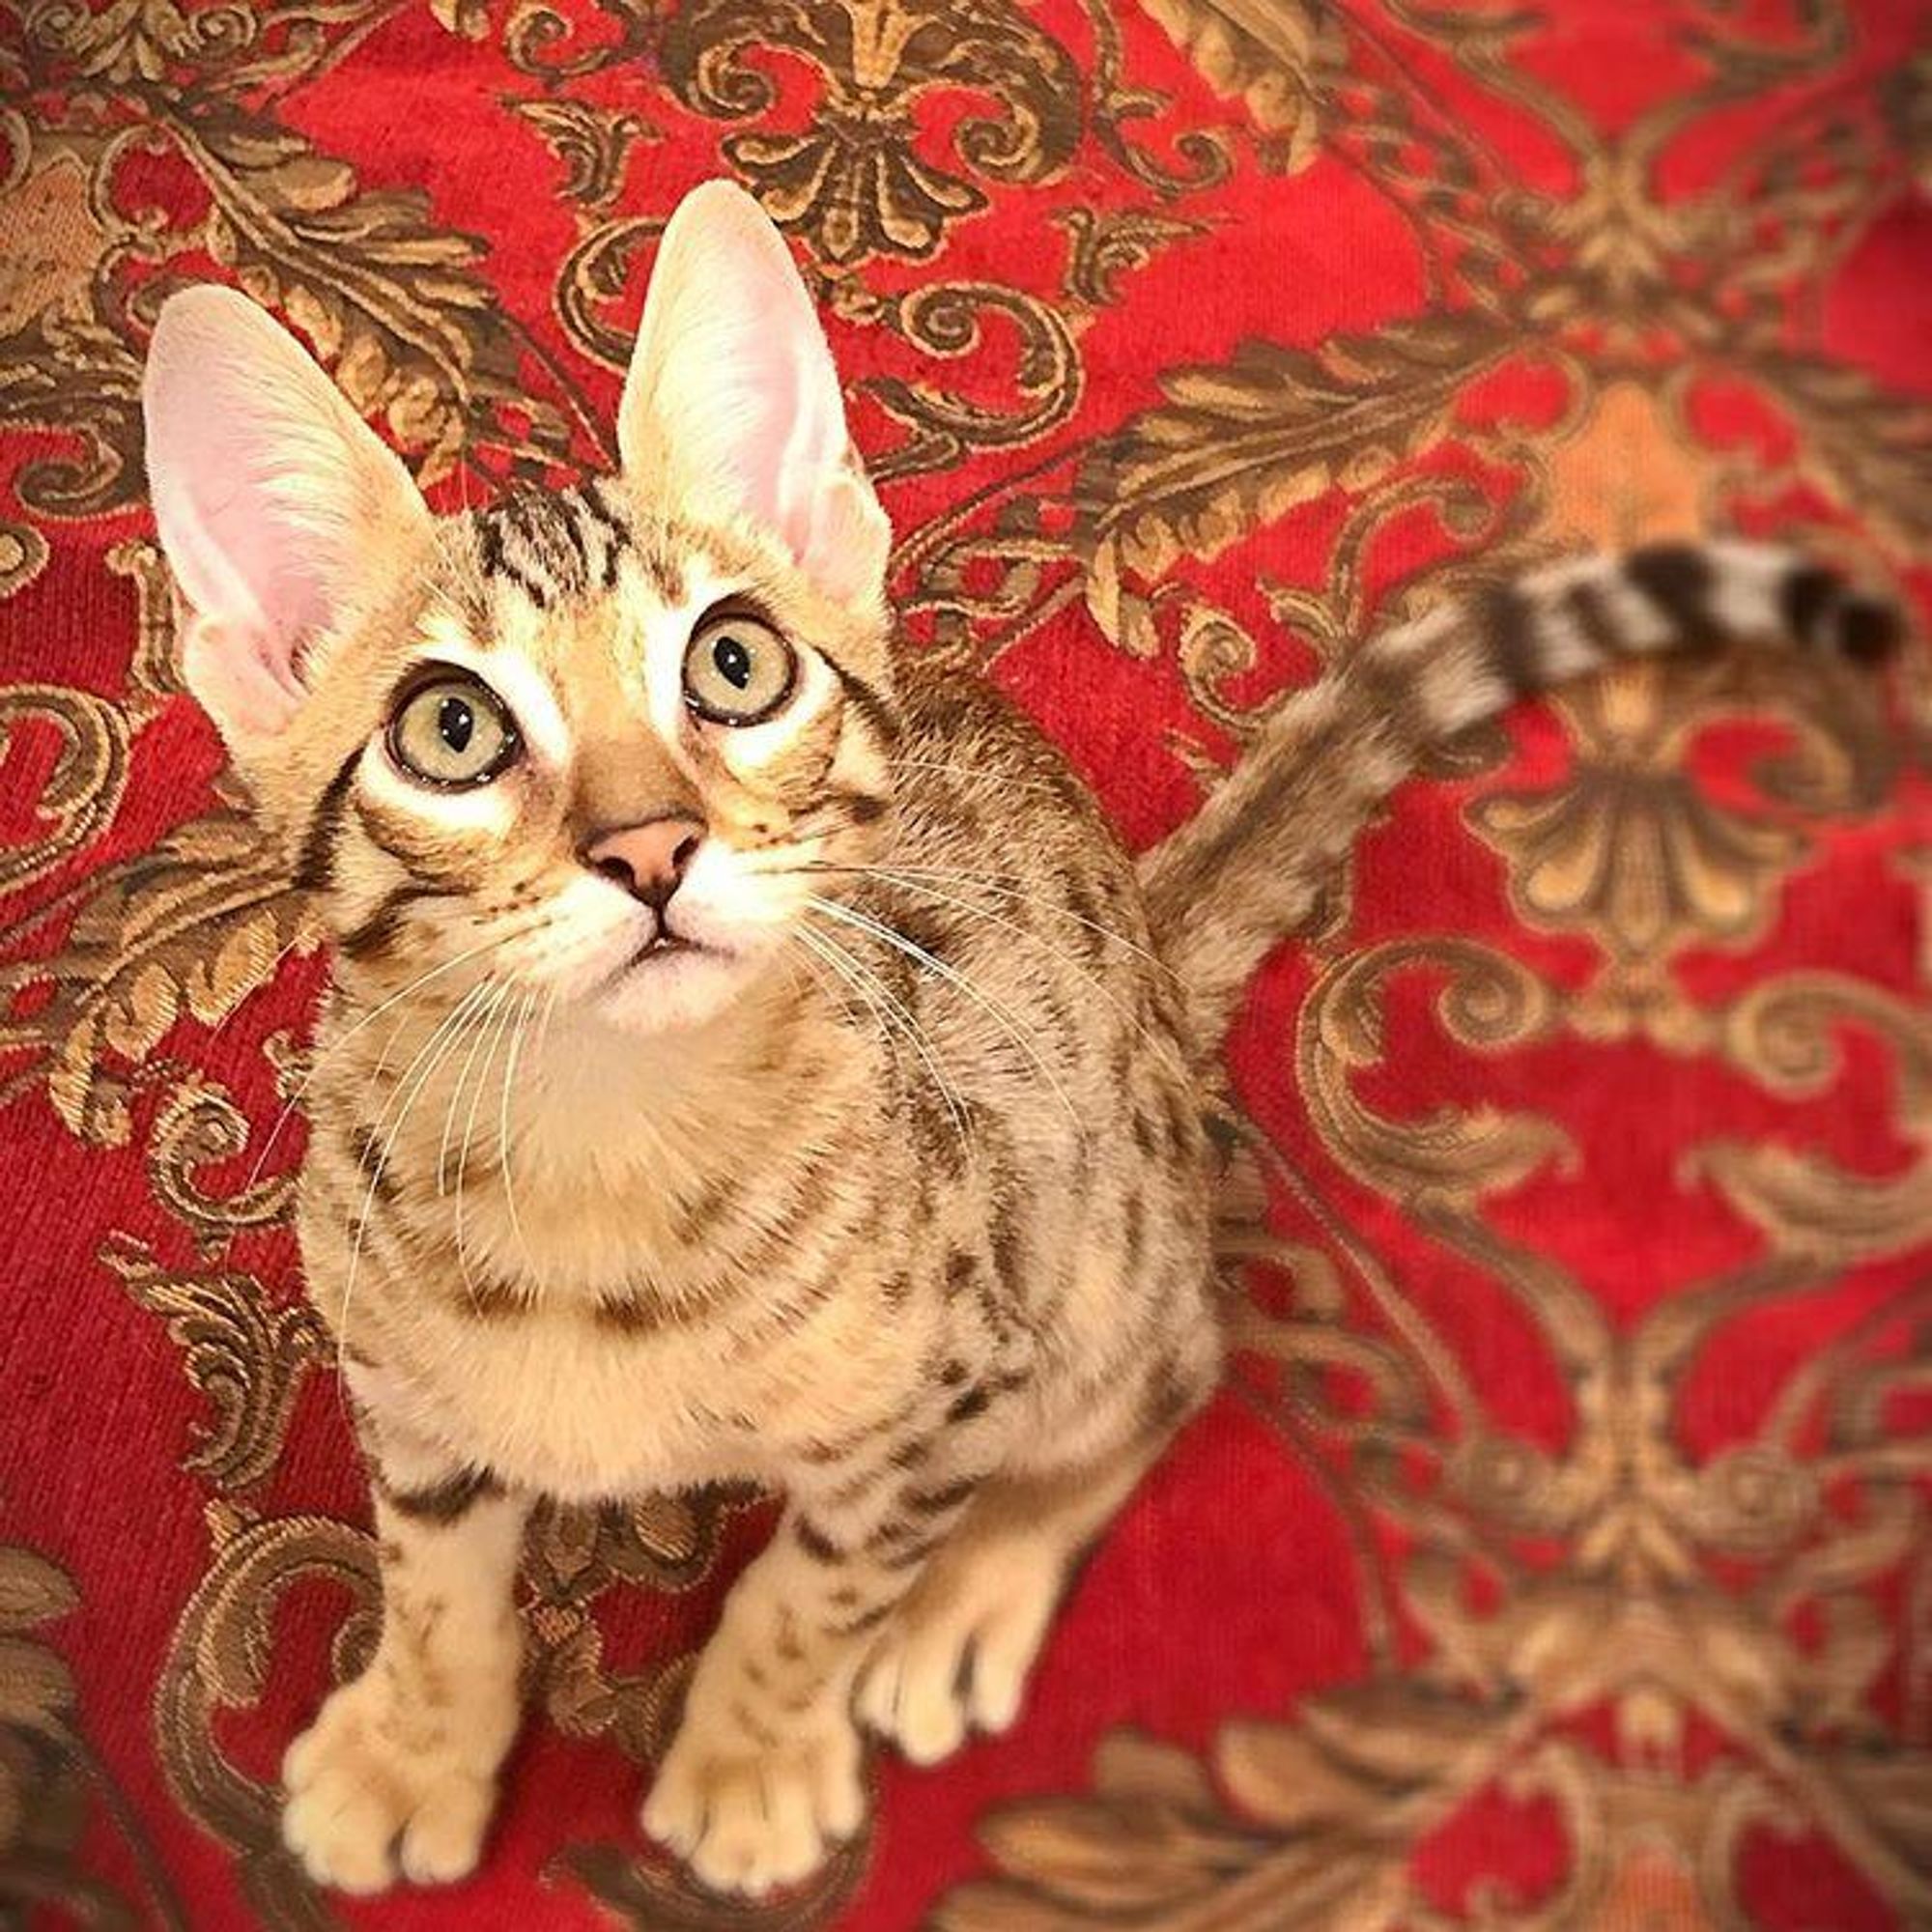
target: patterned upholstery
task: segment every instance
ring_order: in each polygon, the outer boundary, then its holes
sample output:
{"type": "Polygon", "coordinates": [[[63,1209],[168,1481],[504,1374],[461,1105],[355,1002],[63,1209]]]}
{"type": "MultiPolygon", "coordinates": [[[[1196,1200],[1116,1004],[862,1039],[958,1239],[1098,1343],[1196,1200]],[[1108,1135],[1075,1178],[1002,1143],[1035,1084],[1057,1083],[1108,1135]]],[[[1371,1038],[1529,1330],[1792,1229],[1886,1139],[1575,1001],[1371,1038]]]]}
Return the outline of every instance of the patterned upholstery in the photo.
{"type": "Polygon", "coordinates": [[[542,1520],[526,1572],[532,1717],[485,1871],[460,1890],[355,1905],[309,1892],[275,1840],[274,1763],[300,1717],[371,1640],[368,1517],[327,1347],[299,1298],[287,1219],[318,935],[261,850],[178,683],[140,463],[139,362],[157,301],[184,280],[232,279],[294,323],[446,506],[608,464],[615,392],[655,233],[683,188],[729,172],[788,229],[822,298],[896,536],[907,646],[983,666],[1050,726],[1138,844],[1180,819],[1279,696],[1379,621],[1573,547],[1727,526],[1790,536],[1932,611],[1932,9],[1910,0],[34,0],[0,8],[0,1925],[193,1928],[813,1926],[985,1932],[1914,1927],[1932,1923],[1931,1047],[1918,908],[1930,847],[1923,654],[1879,684],[1775,659],[1621,674],[1465,739],[1366,838],[1314,941],[1269,966],[1235,1037],[1227,1269],[1236,1371],[1082,1576],[1020,1728],[931,1774],[880,1762],[876,1827],[805,1896],[754,1913],[695,1898],[638,1837],[634,1804],[692,1656],[770,1515],[756,1497],[715,1494],[542,1520]]]}

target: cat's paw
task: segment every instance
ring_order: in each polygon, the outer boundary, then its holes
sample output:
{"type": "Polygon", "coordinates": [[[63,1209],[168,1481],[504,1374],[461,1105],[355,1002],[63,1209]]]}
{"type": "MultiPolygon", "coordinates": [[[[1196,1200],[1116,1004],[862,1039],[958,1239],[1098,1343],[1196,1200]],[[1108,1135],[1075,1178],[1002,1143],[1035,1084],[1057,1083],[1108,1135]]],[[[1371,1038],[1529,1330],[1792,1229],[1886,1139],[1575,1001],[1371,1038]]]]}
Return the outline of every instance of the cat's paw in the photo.
{"type": "Polygon", "coordinates": [[[973,1729],[996,1735],[1009,1729],[1018,1715],[1030,1672],[1058,1605],[1065,1566],[1056,1548],[1016,1540],[993,1547],[978,1546],[947,1550],[885,1627],[861,1677],[855,1710],[869,1729],[895,1743],[911,1763],[934,1765],[957,1749],[973,1729]]]}
{"type": "Polygon", "coordinates": [[[497,1794],[495,1770],[482,1771],[451,1746],[448,1729],[424,1714],[399,1714],[385,1681],[371,1674],[331,1693],[313,1725],[291,1745],[281,1769],[287,1799],[282,1816],[282,1838],[315,1883],[360,1895],[382,1891],[400,1876],[417,1884],[444,1884],[466,1877],[476,1865],[497,1794]]]}
{"type": "Polygon", "coordinates": [[[864,1817],[859,1738],[850,1722],[838,1719],[769,1748],[749,1749],[740,1737],[706,1737],[703,1726],[685,1723],[664,1758],[642,1808],[641,1821],[646,1833],[680,1856],[702,1884],[715,1891],[757,1897],[811,1875],[835,1846],[856,1833],[864,1817]]]}

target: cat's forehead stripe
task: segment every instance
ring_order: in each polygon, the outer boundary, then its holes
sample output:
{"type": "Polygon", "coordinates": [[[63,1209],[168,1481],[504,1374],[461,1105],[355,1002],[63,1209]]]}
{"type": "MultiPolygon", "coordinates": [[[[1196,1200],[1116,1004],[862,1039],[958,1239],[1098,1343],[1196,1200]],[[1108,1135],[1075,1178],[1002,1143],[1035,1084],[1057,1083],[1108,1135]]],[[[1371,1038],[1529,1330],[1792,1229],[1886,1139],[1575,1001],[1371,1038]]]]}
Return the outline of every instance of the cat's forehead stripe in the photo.
{"type": "Polygon", "coordinates": [[[668,607],[677,606],[686,600],[686,577],[682,561],[674,552],[661,542],[638,544],[634,553],[639,568],[661,602],[668,607]]]}
{"type": "Polygon", "coordinates": [[[616,584],[619,559],[631,547],[631,536],[625,521],[599,479],[560,493],[520,489],[471,515],[484,579],[510,582],[540,611],[595,589],[609,592],[616,584]]]}

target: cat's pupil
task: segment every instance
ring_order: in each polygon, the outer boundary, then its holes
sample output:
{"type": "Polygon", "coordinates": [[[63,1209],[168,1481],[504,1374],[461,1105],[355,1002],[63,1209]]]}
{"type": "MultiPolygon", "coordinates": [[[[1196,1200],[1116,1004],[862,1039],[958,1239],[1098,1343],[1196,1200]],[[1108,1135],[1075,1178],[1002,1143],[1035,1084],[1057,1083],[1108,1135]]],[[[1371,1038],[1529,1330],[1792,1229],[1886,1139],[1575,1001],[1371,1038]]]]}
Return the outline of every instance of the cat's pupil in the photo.
{"type": "Polygon", "coordinates": [[[438,729],[444,743],[454,752],[460,753],[468,748],[473,735],[475,723],[473,711],[468,701],[458,696],[447,696],[441,700],[438,714],[438,729]]]}
{"type": "Polygon", "coordinates": [[[737,690],[743,691],[750,685],[752,674],[752,659],[750,651],[737,638],[728,635],[718,639],[713,648],[714,666],[722,676],[737,690]]]}

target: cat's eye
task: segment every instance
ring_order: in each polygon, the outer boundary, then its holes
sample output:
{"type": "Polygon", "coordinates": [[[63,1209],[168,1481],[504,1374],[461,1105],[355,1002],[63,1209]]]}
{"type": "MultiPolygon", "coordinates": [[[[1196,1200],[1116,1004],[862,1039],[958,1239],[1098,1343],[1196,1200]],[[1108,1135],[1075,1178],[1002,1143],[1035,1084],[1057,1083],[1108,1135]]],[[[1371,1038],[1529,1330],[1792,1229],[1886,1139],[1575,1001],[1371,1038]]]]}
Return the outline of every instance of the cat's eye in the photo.
{"type": "Polygon", "coordinates": [[[749,612],[723,612],[707,617],[692,636],[683,665],[683,690],[687,707],[707,721],[730,726],[759,723],[775,714],[790,696],[797,677],[797,660],[791,646],[768,622],[749,612]]]}
{"type": "Polygon", "coordinates": [[[520,744],[514,722],[497,696],[478,680],[463,672],[448,669],[418,681],[403,699],[391,721],[387,740],[391,756],[407,773],[430,784],[451,789],[480,785],[498,776],[515,759],[520,744]]]}

